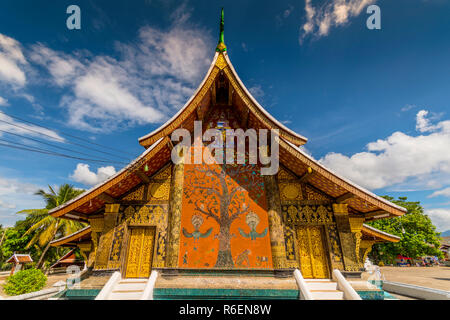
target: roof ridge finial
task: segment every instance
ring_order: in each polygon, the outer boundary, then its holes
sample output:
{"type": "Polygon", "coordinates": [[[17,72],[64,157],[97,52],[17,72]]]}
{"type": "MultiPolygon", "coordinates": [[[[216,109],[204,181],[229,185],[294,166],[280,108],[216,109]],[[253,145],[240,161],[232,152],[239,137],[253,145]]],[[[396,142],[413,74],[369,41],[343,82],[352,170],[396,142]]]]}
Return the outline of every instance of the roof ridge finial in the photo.
{"type": "Polygon", "coordinates": [[[228,49],[227,48],[224,42],[224,8],[222,8],[221,13],[220,28],[220,32],[219,41],[218,45],[216,49],[217,52],[224,52],[228,49]]]}

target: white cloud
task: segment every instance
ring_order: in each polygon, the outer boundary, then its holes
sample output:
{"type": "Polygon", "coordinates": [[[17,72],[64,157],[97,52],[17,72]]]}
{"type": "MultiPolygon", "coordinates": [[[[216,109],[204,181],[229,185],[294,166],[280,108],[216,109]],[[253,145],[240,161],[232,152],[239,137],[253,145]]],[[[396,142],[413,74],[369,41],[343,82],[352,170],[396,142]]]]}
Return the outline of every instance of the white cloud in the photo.
{"type": "Polygon", "coordinates": [[[425,210],[425,212],[430,218],[437,229],[437,231],[441,232],[445,231],[450,230],[450,209],[438,208],[434,209],[429,209],[425,210]]]}
{"type": "Polygon", "coordinates": [[[16,207],[16,205],[14,204],[9,203],[5,202],[4,201],[0,199],[0,208],[11,209],[15,209],[16,207]]]}
{"type": "Polygon", "coordinates": [[[79,163],[73,173],[70,178],[77,182],[81,183],[88,186],[93,186],[104,181],[116,173],[115,167],[109,166],[105,167],[101,167],[97,169],[97,173],[91,171],[89,165],[81,163],[79,163]]]}
{"type": "Polygon", "coordinates": [[[418,106],[409,104],[407,105],[406,105],[403,107],[401,109],[402,112],[406,112],[417,107],[418,106]]]}
{"type": "Polygon", "coordinates": [[[22,87],[26,84],[26,76],[23,68],[28,64],[23,54],[21,46],[19,42],[14,39],[4,35],[0,33],[0,80],[17,88],[22,87]]]}
{"type": "Polygon", "coordinates": [[[256,85],[254,86],[253,86],[248,89],[253,96],[257,99],[262,99],[260,98],[264,97],[265,93],[261,86],[262,85],[256,85]]]}
{"type": "Polygon", "coordinates": [[[0,106],[9,106],[8,100],[0,96],[0,106]]]}
{"type": "Polygon", "coordinates": [[[0,224],[7,226],[12,226],[16,220],[24,218],[16,214],[19,210],[34,208],[41,208],[44,206],[44,202],[37,196],[33,194],[42,187],[40,187],[31,183],[25,183],[16,179],[1,177],[0,175],[0,224]]]}
{"type": "Polygon", "coordinates": [[[87,51],[79,52],[70,55],[50,49],[41,44],[34,45],[30,60],[42,66],[49,72],[54,85],[71,89],[61,100],[61,106],[68,109],[69,124],[75,127],[93,132],[114,130],[117,126],[138,124],[157,123],[165,120],[167,116],[183,106],[187,99],[194,91],[207,69],[213,54],[213,43],[206,31],[189,23],[189,11],[178,10],[172,15],[173,23],[167,30],[161,30],[147,26],[140,29],[137,40],[131,43],[115,43],[116,57],[108,56],[96,56],[87,51]]]}
{"type": "Polygon", "coordinates": [[[326,0],[326,3],[316,8],[312,5],[312,0],[305,0],[306,21],[300,29],[300,42],[302,43],[305,37],[312,35],[316,37],[327,36],[331,28],[341,26],[349,22],[349,18],[358,16],[366,7],[376,2],[378,0],[326,0]]]}
{"type": "Polygon", "coordinates": [[[440,122],[435,125],[430,124],[421,110],[417,115],[417,127],[419,131],[426,129],[433,128],[432,133],[415,136],[408,135],[402,132],[395,132],[386,139],[380,139],[367,145],[368,152],[362,152],[349,156],[338,153],[329,153],[320,160],[324,165],[340,173],[351,180],[369,189],[377,189],[385,187],[404,184],[419,190],[440,188],[450,184],[450,120],[440,122]]]}
{"type": "Polygon", "coordinates": [[[433,192],[430,196],[427,197],[431,198],[439,196],[450,197],[450,187],[446,188],[444,188],[444,189],[433,192]]]}
{"type": "MultiPolygon", "coordinates": [[[[52,140],[60,142],[64,142],[66,140],[54,131],[40,127],[19,122],[16,121],[12,118],[6,115],[7,114],[0,113],[0,130],[2,130],[17,134],[30,136],[34,136],[38,137],[42,139],[52,140]]],[[[4,132],[0,132],[0,137],[6,134],[2,133],[4,132]]]]}
{"type": "Polygon", "coordinates": [[[435,131],[439,129],[439,125],[432,125],[429,119],[425,118],[427,117],[429,112],[425,110],[421,110],[417,113],[416,118],[416,129],[420,132],[431,132],[435,131]]]}

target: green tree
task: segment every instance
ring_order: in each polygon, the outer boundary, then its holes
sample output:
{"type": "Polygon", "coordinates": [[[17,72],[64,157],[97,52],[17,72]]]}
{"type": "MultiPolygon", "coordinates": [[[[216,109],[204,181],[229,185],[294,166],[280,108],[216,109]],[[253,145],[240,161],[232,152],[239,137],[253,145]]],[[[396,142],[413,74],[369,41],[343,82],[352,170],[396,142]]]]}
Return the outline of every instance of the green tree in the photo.
{"type": "Polygon", "coordinates": [[[429,217],[425,214],[420,202],[415,202],[407,201],[407,197],[399,197],[396,201],[393,197],[386,196],[382,197],[407,209],[407,213],[403,216],[389,219],[381,219],[368,223],[372,226],[380,230],[399,236],[402,239],[396,243],[383,243],[375,244],[370,255],[374,262],[393,263],[398,254],[412,258],[417,258],[426,255],[442,257],[442,253],[439,249],[440,245],[440,233],[436,232],[436,228],[429,217]]]}
{"type": "Polygon", "coordinates": [[[25,248],[27,249],[36,244],[43,249],[36,267],[41,268],[44,263],[44,259],[50,247],[50,243],[55,239],[66,236],[79,230],[86,225],[82,223],[62,218],[55,218],[48,214],[49,210],[55,208],[76,197],[85,191],[83,190],[75,189],[72,185],[64,184],[58,188],[57,192],[49,185],[49,193],[41,189],[35,194],[42,196],[46,202],[46,207],[43,209],[28,209],[18,212],[18,214],[26,214],[27,218],[19,223],[20,226],[27,227],[27,231],[24,234],[24,236],[32,235],[25,248]]]}

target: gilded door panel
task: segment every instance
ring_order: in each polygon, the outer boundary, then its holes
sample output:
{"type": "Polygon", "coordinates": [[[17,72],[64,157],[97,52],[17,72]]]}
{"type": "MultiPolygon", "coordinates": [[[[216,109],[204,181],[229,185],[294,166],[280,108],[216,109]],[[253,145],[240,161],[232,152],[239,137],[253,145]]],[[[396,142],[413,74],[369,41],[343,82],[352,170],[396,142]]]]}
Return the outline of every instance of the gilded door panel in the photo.
{"type": "Polygon", "coordinates": [[[126,278],[139,278],[143,277],[148,278],[150,275],[152,258],[153,254],[153,248],[155,231],[154,228],[135,228],[131,230],[126,271],[126,278]]]}
{"type": "Polygon", "coordinates": [[[315,226],[309,226],[305,227],[299,227],[297,231],[297,238],[299,251],[301,272],[304,278],[328,278],[329,276],[326,254],[322,237],[322,231],[321,227],[315,226]]]}
{"type": "Polygon", "coordinates": [[[308,229],[311,246],[311,251],[313,271],[314,278],[329,278],[327,263],[324,246],[321,227],[312,227],[308,229]]]}
{"type": "Polygon", "coordinates": [[[297,229],[297,237],[300,262],[301,271],[304,278],[313,278],[313,273],[312,269],[311,256],[309,242],[308,237],[307,228],[301,227],[297,229]]]}

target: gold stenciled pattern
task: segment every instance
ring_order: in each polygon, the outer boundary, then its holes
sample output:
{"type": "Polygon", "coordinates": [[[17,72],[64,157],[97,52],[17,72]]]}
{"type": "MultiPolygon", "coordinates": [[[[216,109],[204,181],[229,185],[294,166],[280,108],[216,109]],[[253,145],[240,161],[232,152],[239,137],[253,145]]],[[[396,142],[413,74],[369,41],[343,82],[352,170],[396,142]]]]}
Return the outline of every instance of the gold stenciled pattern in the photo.
{"type": "Polygon", "coordinates": [[[322,230],[320,226],[305,226],[297,228],[297,236],[300,255],[300,265],[303,277],[308,278],[328,278],[329,275],[322,235],[322,230]]]}
{"type": "Polygon", "coordinates": [[[120,258],[124,237],[124,228],[126,224],[136,226],[140,225],[151,226],[156,226],[157,230],[156,235],[156,242],[157,248],[155,257],[153,259],[153,267],[165,267],[165,244],[167,236],[168,204],[150,204],[152,203],[144,205],[135,205],[121,206],[119,214],[118,223],[115,233],[109,261],[108,268],[118,268],[120,265],[120,258]]]}
{"type": "Polygon", "coordinates": [[[295,241],[294,232],[292,228],[293,227],[287,226],[285,225],[284,233],[285,235],[285,241],[286,259],[288,260],[288,264],[291,260],[295,263],[296,258],[295,249],[295,241]]]}
{"type": "Polygon", "coordinates": [[[108,265],[108,269],[116,269],[120,267],[120,255],[122,247],[122,246],[125,227],[123,224],[116,227],[114,234],[113,242],[109,260],[108,265]]]}
{"type": "Polygon", "coordinates": [[[318,224],[326,224],[333,223],[333,213],[331,207],[322,205],[314,206],[308,206],[310,205],[303,206],[296,204],[283,204],[282,207],[283,218],[285,223],[292,225],[303,224],[307,223],[318,224]]]}
{"type": "Polygon", "coordinates": [[[144,197],[144,191],[145,187],[143,185],[136,190],[125,197],[124,196],[123,200],[134,201],[132,200],[138,201],[142,201],[144,197]]]}
{"type": "Polygon", "coordinates": [[[318,192],[317,192],[310,187],[308,185],[306,188],[306,193],[309,201],[310,200],[327,201],[331,200],[330,199],[324,195],[323,195],[318,192]]]}
{"type": "Polygon", "coordinates": [[[336,226],[337,225],[331,224],[327,226],[331,250],[330,251],[333,268],[343,269],[342,252],[341,253],[340,243],[336,226]]]}
{"type": "Polygon", "coordinates": [[[154,248],[155,229],[153,228],[134,228],[131,232],[128,256],[126,270],[126,278],[149,278],[152,265],[153,248],[154,248]]]}
{"type": "Polygon", "coordinates": [[[153,200],[169,200],[170,194],[170,180],[167,180],[167,182],[159,183],[151,183],[149,184],[148,193],[148,199],[153,200]]]}
{"type": "Polygon", "coordinates": [[[303,200],[302,193],[302,188],[300,184],[296,183],[279,183],[280,195],[281,201],[303,200]]]}
{"type": "Polygon", "coordinates": [[[297,179],[296,176],[290,173],[286,170],[282,168],[280,168],[278,173],[277,175],[278,181],[289,180],[293,180],[297,179]]]}

